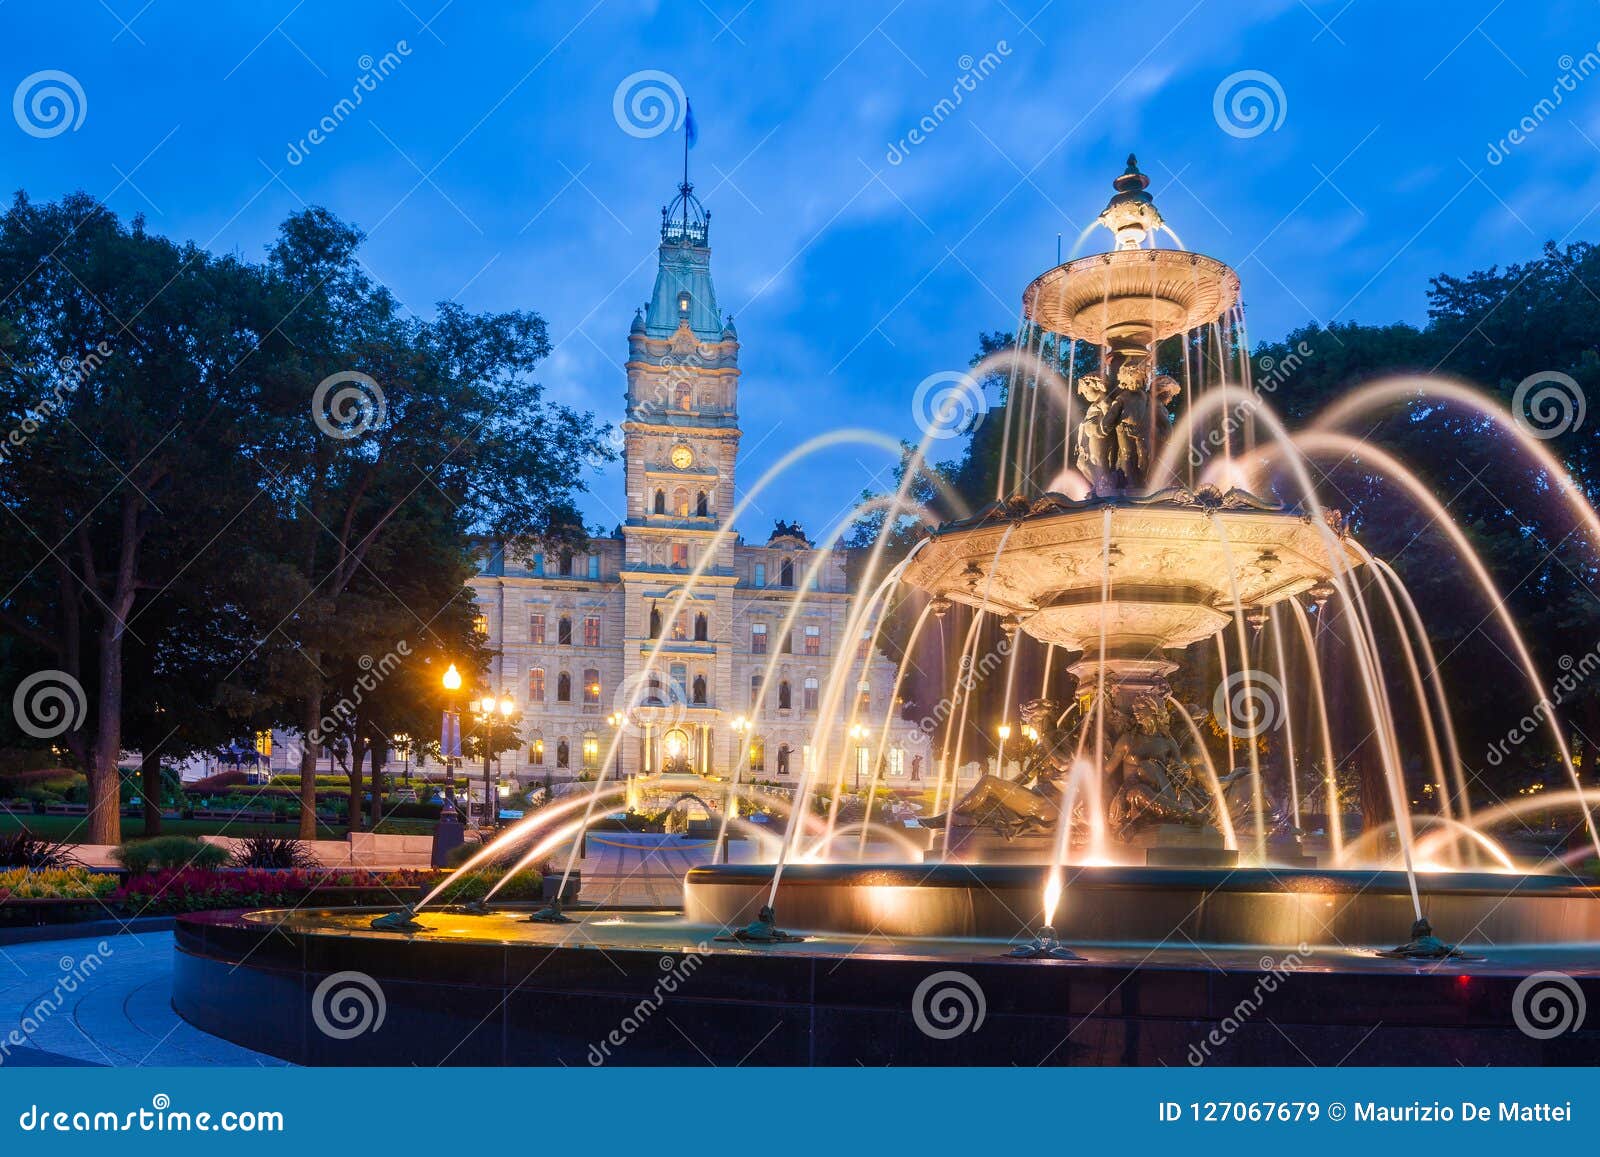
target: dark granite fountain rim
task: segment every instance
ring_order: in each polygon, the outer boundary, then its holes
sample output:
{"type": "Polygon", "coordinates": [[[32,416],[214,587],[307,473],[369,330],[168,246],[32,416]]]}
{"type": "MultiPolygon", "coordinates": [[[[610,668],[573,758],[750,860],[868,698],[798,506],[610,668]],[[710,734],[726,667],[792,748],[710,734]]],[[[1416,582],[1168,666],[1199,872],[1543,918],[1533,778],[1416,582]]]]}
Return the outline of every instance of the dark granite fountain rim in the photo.
{"type": "MultiPolygon", "coordinates": [[[[1067,888],[1099,888],[1121,890],[1202,891],[1230,893],[1410,894],[1406,873],[1388,869],[1220,868],[1114,866],[1067,866],[1062,880],[1067,888]]],[[[1049,866],[1022,864],[906,864],[790,864],[783,869],[783,887],[882,887],[969,888],[978,883],[989,889],[1041,890],[1049,866]]],[[[1577,883],[1571,877],[1542,874],[1466,871],[1417,875],[1419,892],[1470,895],[1536,894],[1553,898],[1600,897],[1600,886],[1577,883]]],[[[733,864],[694,867],[686,874],[686,886],[770,885],[774,864],[733,864]]]]}

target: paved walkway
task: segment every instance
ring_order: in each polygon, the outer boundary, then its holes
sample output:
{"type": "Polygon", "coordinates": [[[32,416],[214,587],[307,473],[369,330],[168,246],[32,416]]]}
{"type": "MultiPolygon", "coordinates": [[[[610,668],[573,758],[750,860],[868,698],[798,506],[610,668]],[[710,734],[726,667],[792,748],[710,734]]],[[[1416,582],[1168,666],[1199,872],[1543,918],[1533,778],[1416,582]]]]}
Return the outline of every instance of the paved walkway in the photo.
{"type": "Polygon", "coordinates": [[[36,942],[0,947],[0,1065],[203,1066],[278,1066],[285,1063],[202,1032],[179,1018],[170,1006],[173,947],[172,932],[145,933],[36,942]],[[23,1040],[18,1046],[12,1032],[23,1040]]]}
{"type": "MultiPolygon", "coordinates": [[[[582,886],[579,898],[585,903],[679,908],[682,904],[684,874],[692,867],[712,862],[714,841],[662,835],[605,832],[589,835],[586,858],[582,863],[582,886]]],[[[558,872],[564,865],[564,858],[560,854],[552,858],[558,872]]]]}

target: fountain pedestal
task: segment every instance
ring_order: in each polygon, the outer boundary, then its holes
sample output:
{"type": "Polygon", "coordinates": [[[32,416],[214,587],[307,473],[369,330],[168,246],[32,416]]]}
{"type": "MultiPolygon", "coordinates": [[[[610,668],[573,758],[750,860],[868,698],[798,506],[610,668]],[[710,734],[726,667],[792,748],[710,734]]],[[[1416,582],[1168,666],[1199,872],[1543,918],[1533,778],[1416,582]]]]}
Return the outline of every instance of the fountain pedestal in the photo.
{"type": "Polygon", "coordinates": [[[1238,865],[1239,851],[1226,849],[1221,833],[1214,828],[1199,828],[1176,824],[1161,824],[1137,834],[1131,842],[1134,847],[1143,848],[1145,865],[1153,867],[1232,867],[1238,865]]]}

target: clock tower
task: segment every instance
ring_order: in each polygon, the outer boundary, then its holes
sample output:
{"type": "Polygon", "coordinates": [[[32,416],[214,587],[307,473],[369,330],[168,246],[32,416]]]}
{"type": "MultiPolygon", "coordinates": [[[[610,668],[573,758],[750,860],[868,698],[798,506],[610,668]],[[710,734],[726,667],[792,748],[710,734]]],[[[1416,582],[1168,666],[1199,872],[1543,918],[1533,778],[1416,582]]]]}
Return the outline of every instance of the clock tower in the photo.
{"type": "Polygon", "coordinates": [[[659,771],[672,763],[698,771],[726,764],[716,757],[729,738],[716,705],[732,702],[733,589],[737,582],[734,535],[716,536],[735,506],[735,468],[740,437],[737,414],[739,344],[732,320],[719,314],[710,268],[709,216],[686,178],[672,203],[663,208],[657,273],[650,300],[636,313],[628,336],[626,419],[623,424],[626,501],[622,577],[626,593],[625,678],[632,677],[635,698],[670,699],[670,710],[642,712],[650,732],[635,758],[623,757],[627,771],[659,771]],[[676,614],[674,609],[695,571],[699,573],[676,614]],[[650,653],[660,648],[653,669],[645,670],[650,653]]]}

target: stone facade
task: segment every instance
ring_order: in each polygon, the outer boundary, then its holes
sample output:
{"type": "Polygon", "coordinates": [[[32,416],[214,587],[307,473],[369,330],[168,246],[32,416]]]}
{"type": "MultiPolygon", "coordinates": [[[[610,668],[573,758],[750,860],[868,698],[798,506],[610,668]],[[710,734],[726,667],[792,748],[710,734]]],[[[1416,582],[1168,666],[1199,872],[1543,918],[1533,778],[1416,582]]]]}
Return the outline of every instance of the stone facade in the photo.
{"type": "MultiPolygon", "coordinates": [[[[527,784],[597,774],[620,728],[614,777],[671,770],[729,775],[748,754],[745,778],[798,781],[824,713],[834,720],[826,739],[829,766],[866,779],[893,688],[894,664],[846,633],[851,600],[843,552],[817,552],[796,526],[781,524],[763,546],[720,532],[735,514],[739,428],[740,345],[732,320],[719,314],[711,275],[707,217],[687,185],[663,216],[658,272],[649,303],[635,315],[628,337],[627,386],[623,441],[626,514],[617,537],[593,539],[586,555],[541,554],[524,563],[509,552],[491,554],[473,584],[492,650],[494,690],[512,695],[522,712],[524,747],[501,756],[500,775],[527,784]],[[847,740],[844,731],[856,702],[872,734],[847,740]]],[[[922,762],[894,741],[884,751],[885,775],[907,781],[922,762]]]]}

